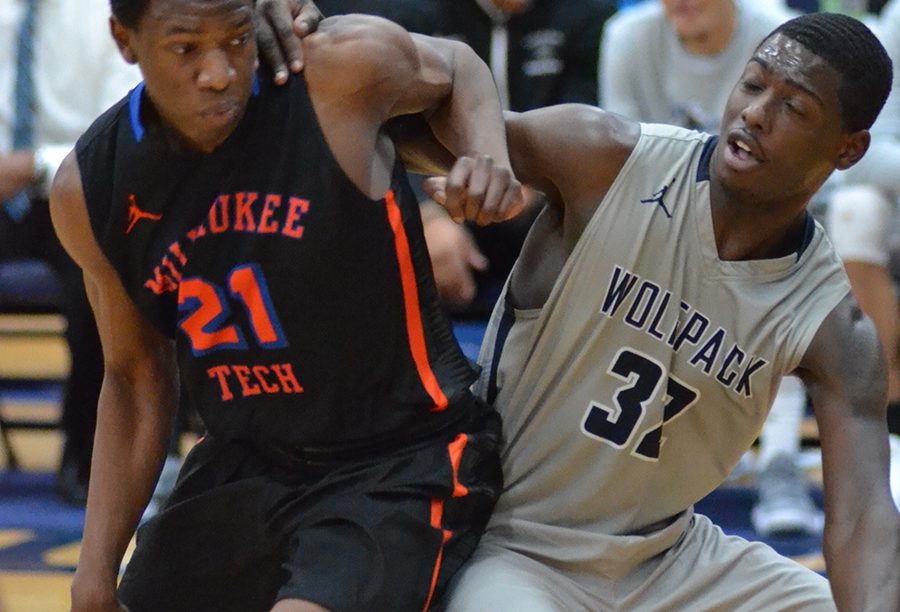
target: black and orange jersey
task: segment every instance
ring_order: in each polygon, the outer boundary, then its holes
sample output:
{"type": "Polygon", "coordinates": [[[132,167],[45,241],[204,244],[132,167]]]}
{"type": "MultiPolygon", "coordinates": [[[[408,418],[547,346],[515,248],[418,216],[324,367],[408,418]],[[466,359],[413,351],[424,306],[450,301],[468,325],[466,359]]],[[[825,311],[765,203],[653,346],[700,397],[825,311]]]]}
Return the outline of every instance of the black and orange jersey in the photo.
{"type": "Polygon", "coordinates": [[[449,425],[471,410],[474,401],[468,389],[477,374],[459,348],[437,301],[417,205],[399,161],[394,168],[391,189],[379,201],[366,197],[347,178],[332,155],[315,116],[303,77],[293,77],[287,86],[276,88],[268,75],[260,75],[242,121],[225,142],[209,155],[174,148],[171,142],[142,122],[142,106],[149,106],[141,86],[99,118],[77,143],[76,152],[93,232],[140,311],[159,331],[175,339],[183,395],[199,412],[211,433],[224,438],[282,442],[303,447],[328,448],[407,443],[449,425]]]}

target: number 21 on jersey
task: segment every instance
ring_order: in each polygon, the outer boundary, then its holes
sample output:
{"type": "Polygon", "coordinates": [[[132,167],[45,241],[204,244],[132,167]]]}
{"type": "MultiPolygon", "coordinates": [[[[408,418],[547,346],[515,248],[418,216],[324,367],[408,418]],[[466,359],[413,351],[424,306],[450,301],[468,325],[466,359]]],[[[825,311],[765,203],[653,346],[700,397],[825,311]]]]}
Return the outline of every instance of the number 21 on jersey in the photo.
{"type": "Polygon", "coordinates": [[[665,439],[662,435],[662,428],[697,403],[699,396],[698,391],[667,373],[662,365],[654,359],[631,348],[626,347],[619,350],[607,372],[611,376],[624,382],[612,394],[612,406],[607,406],[597,402],[591,402],[582,421],[582,430],[586,435],[619,449],[631,448],[631,454],[644,460],[655,461],[659,459],[660,451],[665,439]],[[648,404],[658,396],[664,384],[665,399],[662,419],[648,426],[640,428],[645,417],[648,404]]]}
{"type": "MultiPolygon", "coordinates": [[[[180,284],[178,299],[179,311],[185,314],[178,324],[189,340],[192,352],[199,356],[213,351],[225,349],[247,349],[245,335],[237,325],[229,322],[231,312],[225,291],[217,285],[199,277],[184,278],[180,284]]],[[[246,264],[235,267],[227,274],[226,283],[229,296],[244,307],[249,325],[257,344],[264,349],[282,348],[288,344],[273,306],[261,268],[255,264],[246,264]]]]}

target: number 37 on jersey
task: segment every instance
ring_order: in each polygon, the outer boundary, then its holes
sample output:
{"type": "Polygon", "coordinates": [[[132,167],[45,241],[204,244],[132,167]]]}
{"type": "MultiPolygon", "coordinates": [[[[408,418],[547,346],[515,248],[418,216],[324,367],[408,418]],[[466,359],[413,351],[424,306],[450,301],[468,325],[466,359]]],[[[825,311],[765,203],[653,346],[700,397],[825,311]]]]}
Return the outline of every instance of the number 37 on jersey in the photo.
{"type": "Polygon", "coordinates": [[[655,461],[659,459],[661,448],[665,440],[662,431],[665,425],[683,414],[697,403],[699,396],[698,391],[668,373],[660,363],[649,356],[625,346],[617,353],[606,373],[623,382],[614,392],[609,406],[594,401],[589,405],[582,422],[582,431],[588,436],[619,449],[629,449],[632,455],[647,461],[655,461]],[[646,424],[647,407],[662,391],[665,395],[662,419],[646,424]]]}

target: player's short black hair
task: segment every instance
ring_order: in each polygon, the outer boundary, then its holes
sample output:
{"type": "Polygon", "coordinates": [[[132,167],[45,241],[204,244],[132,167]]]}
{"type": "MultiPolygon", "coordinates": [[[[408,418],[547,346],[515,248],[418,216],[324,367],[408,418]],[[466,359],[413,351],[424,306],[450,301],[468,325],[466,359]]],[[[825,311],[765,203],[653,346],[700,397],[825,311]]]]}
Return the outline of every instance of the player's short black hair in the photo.
{"type": "MultiPolygon", "coordinates": [[[[124,26],[134,30],[150,3],[150,0],[110,0],[111,14],[124,26]]],[[[255,6],[257,0],[252,0],[252,4],[255,6]]]]}
{"type": "Polygon", "coordinates": [[[111,15],[124,26],[132,29],[136,28],[139,21],[150,4],[150,0],[110,0],[111,15]]]}
{"type": "Polygon", "coordinates": [[[797,42],[830,64],[842,76],[837,96],[840,102],[843,128],[850,132],[870,128],[884,104],[892,85],[892,63],[883,46],[869,28],[857,19],[836,13],[812,13],[791,19],[774,30],[766,40],[780,33],[797,42]]]}

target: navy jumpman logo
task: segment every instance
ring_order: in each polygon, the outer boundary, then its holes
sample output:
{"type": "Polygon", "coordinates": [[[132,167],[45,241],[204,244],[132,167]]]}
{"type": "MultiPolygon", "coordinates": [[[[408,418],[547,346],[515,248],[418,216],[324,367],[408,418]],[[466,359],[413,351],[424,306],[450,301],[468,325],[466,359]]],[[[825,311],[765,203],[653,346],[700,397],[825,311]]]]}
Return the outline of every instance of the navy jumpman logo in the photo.
{"type": "Polygon", "coordinates": [[[668,190],[675,182],[675,178],[673,178],[671,182],[656,192],[649,198],[640,200],[641,203],[654,203],[658,204],[668,218],[672,218],[672,215],[666,207],[663,199],[668,190]]]}

